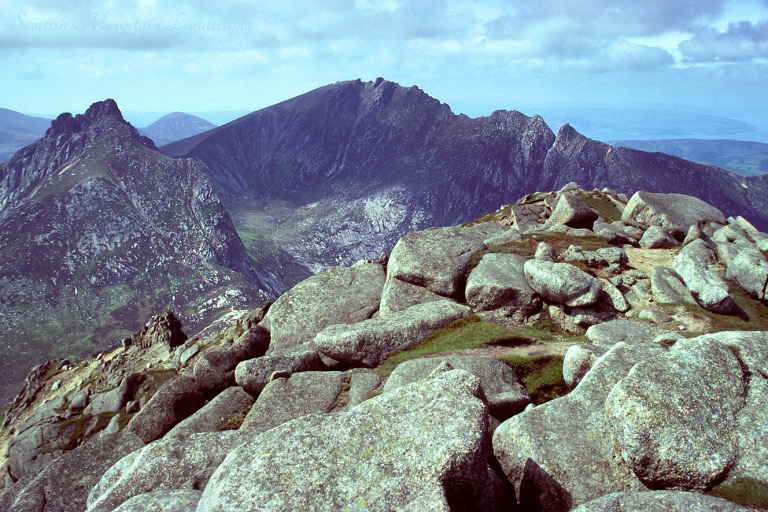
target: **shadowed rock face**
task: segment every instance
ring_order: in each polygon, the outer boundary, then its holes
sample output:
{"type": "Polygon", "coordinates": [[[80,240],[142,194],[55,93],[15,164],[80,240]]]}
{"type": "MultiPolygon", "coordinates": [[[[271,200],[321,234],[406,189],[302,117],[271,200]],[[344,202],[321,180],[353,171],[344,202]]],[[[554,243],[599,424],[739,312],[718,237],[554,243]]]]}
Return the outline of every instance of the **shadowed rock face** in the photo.
{"type": "Polygon", "coordinates": [[[246,116],[221,127],[163,147],[168,155],[191,157],[203,162],[239,229],[260,232],[266,227],[279,226],[281,231],[269,236],[300,263],[314,271],[374,256],[393,247],[398,238],[411,231],[467,221],[537,190],[555,190],[574,180],[586,189],[609,187],[628,194],[639,190],[694,195],[730,214],[744,214],[764,227],[766,219],[760,213],[768,188],[759,178],[742,178],[715,167],[698,164],[667,155],[614,147],[584,137],[567,124],[555,135],[540,117],[505,111],[474,119],[453,113],[449,107],[414,87],[408,88],[380,79],[373,82],[350,81],[332,84],[246,116]]]}
{"type": "Polygon", "coordinates": [[[196,161],[170,159],[157,151],[152,141],[142,136],[123,119],[115,102],[110,99],[93,105],[82,115],[63,114],[53,121],[45,136],[0,167],[0,328],[4,332],[0,358],[0,400],[9,400],[27,368],[50,355],[54,342],[59,352],[80,355],[111,345],[142,326],[150,312],[171,308],[179,313],[185,329],[195,331],[234,306],[243,307],[280,291],[281,285],[255,269],[209,179],[196,161]]]}

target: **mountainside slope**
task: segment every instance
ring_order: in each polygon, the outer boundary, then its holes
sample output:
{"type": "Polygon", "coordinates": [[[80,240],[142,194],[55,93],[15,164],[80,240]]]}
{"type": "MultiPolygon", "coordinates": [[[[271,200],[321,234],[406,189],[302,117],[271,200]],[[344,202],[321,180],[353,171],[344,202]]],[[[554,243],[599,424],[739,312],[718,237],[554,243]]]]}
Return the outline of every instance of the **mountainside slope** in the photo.
{"type": "Polygon", "coordinates": [[[84,115],[61,114],[40,141],[18,152],[13,159],[0,167],[0,380],[5,400],[16,391],[8,386],[24,377],[24,367],[39,362],[42,357],[71,357],[85,354],[111,344],[137,329],[150,311],[173,307],[192,328],[205,325],[221,313],[273,295],[283,286],[256,271],[205,173],[195,160],[173,160],[159,153],[152,142],[126,123],[112,99],[92,105],[84,115]]]}
{"type": "Polygon", "coordinates": [[[254,242],[249,246],[255,254],[267,242],[274,243],[312,271],[369,257],[391,248],[399,237],[412,230],[463,222],[536,190],[556,189],[574,180],[586,187],[610,187],[625,193],[642,190],[691,193],[722,208],[728,214],[739,211],[762,228],[768,217],[761,212],[765,197],[756,192],[744,194],[752,183],[724,170],[665,156],[612,147],[583,137],[566,124],[556,136],[540,117],[528,117],[518,112],[498,111],[489,116],[474,119],[452,113],[450,108],[415,87],[406,88],[379,78],[374,82],[351,81],[329,85],[251,114],[203,134],[165,146],[163,151],[172,156],[189,156],[204,163],[240,234],[254,242]]]}
{"type": "Polygon", "coordinates": [[[768,173],[768,144],[750,141],[730,140],[676,139],[660,139],[658,140],[632,140],[612,141],[612,145],[647,151],[666,153],[690,160],[719,166],[743,176],[756,176],[768,173]]]}
{"type": "Polygon", "coordinates": [[[156,145],[160,146],[205,132],[216,127],[216,125],[196,116],[180,112],[175,112],[166,115],[149,125],[143,128],[138,129],[141,134],[151,138],[156,145]]]}
{"type": "Polygon", "coordinates": [[[17,150],[32,143],[44,135],[50,124],[50,120],[48,119],[30,116],[8,109],[0,108],[0,163],[9,160],[17,150]]]}

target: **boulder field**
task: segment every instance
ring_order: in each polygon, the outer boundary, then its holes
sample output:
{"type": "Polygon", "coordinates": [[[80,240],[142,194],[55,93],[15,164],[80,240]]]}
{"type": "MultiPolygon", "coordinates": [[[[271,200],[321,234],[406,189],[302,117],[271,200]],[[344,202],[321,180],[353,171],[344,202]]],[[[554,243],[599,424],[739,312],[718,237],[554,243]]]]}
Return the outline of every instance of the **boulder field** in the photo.
{"type": "Polygon", "coordinates": [[[470,224],[411,233],[400,240],[388,256],[313,275],[274,301],[245,312],[228,327],[188,337],[170,311],[155,317],[121,346],[79,362],[56,360],[35,368],[6,414],[0,438],[6,448],[0,510],[14,512],[264,511],[268,510],[369,511],[730,511],[768,510],[768,308],[765,301],[768,238],[742,218],[725,218],[718,209],[686,195],[637,193],[631,199],[609,190],[585,191],[572,183],[557,192],[532,194],[470,224]]]}

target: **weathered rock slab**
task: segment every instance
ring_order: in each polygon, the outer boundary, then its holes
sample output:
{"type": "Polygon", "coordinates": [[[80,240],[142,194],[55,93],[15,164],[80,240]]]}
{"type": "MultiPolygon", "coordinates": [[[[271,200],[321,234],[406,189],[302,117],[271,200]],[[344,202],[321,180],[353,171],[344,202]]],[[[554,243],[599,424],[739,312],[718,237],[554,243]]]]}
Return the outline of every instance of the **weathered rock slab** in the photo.
{"type": "Polygon", "coordinates": [[[435,293],[422,286],[409,283],[396,278],[388,277],[383,289],[379,314],[381,316],[395,316],[400,312],[413,306],[420,304],[444,300],[452,300],[435,293]]]}
{"type": "Polygon", "coordinates": [[[213,349],[204,353],[196,360],[193,370],[194,379],[205,393],[217,393],[235,385],[235,368],[240,362],[264,355],[269,346],[270,340],[270,332],[263,327],[256,325],[242,333],[231,345],[227,345],[213,349]]]}
{"type": "Polygon", "coordinates": [[[153,396],[150,400],[130,421],[125,431],[136,433],[146,444],[162,437],[177,424],[188,417],[202,407],[204,403],[204,396],[196,382],[188,377],[181,376],[173,379],[164,384],[153,396]]]}
{"type": "Polygon", "coordinates": [[[654,345],[629,345],[621,343],[614,346],[596,361],[575,389],[569,394],[518,414],[501,424],[493,434],[494,452],[504,472],[514,487],[523,510],[530,511],[562,512],[611,492],[647,490],[644,486],[624,463],[614,447],[605,415],[604,402],[610,391],[638,362],[660,355],[664,350],[654,345]]]}
{"type": "Polygon", "coordinates": [[[238,385],[253,395],[260,393],[269,382],[273,372],[278,371],[292,373],[321,370],[323,366],[317,352],[317,348],[313,345],[303,345],[289,349],[278,350],[261,357],[244,361],[238,364],[235,371],[235,379],[238,385]]]}
{"type": "Polygon", "coordinates": [[[524,309],[529,310],[535,309],[539,302],[538,298],[526,280],[523,267],[527,258],[521,255],[509,254],[486,254],[469,276],[465,293],[468,304],[476,311],[485,311],[503,308],[514,310],[524,309]]]}
{"type": "Polygon", "coordinates": [[[651,249],[664,249],[676,247],[680,244],[670,235],[668,231],[660,226],[651,225],[644,233],[639,243],[642,248],[651,249]]]}
{"type": "Polygon", "coordinates": [[[450,510],[485,511],[507,510],[509,506],[500,482],[489,466],[486,433],[488,424],[487,407],[483,401],[479,379],[461,370],[453,370],[394,390],[340,413],[305,416],[268,431],[233,451],[211,477],[199,505],[199,512],[239,510],[350,510],[358,508],[374,511],[409,510],[450,510]]]}
{"type": "Polygon", "coordinates": [[[525,277],[532,289],[545,299],[560,304],[564,304],[571,307],[588,306],[595,303],[599,299],[602,289],[600,281],[574,266],[566,263],[556,263],[533,259],[525,262],[524,267],[525,277]]]}
{"type": "Polygon", "coordinates": [[[201,433],[185,436],[161,439],[127,455],[108,469],[90,492],[88,499],[88,512],[108,512],[135,496],[155,491],[186,490],[203,490],[212,472],[233,449],[252,437],[245,433],[237,430],[211,433],[201,433]]]}
{"type": "Polygon", "coordinates": [[[236,428],[240,425],[229,425],[233,418],[237,416],[243,419],[255,402],[254,398],[239,386],[232,386],[222,392],[196,412],[172,428],[166,435],[167,437],[206,432],[215,432],[221,430],[225,427],[236,428]]]}
{"type": "Polygon", "coordinates": [[[473,255],[487,247],[483,241],[485,237],[479,232],[470,228],[452,227],[434,228],[408,234],[400,239],[392,251],[387,270],[388,278],[394,278],[426,288],[434,293],[448,297],[458,296],[464,285],[466,267],[473,255]]]}
{"type": "Polygon", "coordinates": [[[605,403],[605,410],[612,435],[620,449],[624,460],[642,482],[650,488],[674,488],[686,490],[705,490],[724,476],[736,457],[736,448],[730,434],[733,430],[736,414],[744,405],[745,377],[737,357],[723,344],[705,338],[677,341],[665,356],[641,362],[610,391],[605,403]]]}
{"type": "Polygon", "coordinates": [[[203,491],[195,490],[161,490],[147,493],[132,497],[117,508],[112,512],[195,512],[203,491]]]}
{"type": "Polygon", "coordinates": [[[144,444],[137,435],[118,433],[93,439],[56,459],[29,482],[20,481],[5,493],[0,495],[0,510],[7,512],[64,512],[85,510],[89,491],[111,466],[130,453],[141,448],[144,444]]]}
{"type": "Polygon", "coordinates": [[[385,393],[394,389],[428,377],[433,370],[443,363],[447,363],[453,368],[468,371],[480,379],[481,384],[489,403],[491,415],[500,420],[504,420],[522,411],[531,401],[527,391],[521,383],[513,369],[500,361],[491,357],[469,356],[438,356],[440,357],[414,359],[399,364],[386,381],[383,391],[385,393]]]}
{"type": "Polygon", "coordinates": [[[711,512],[748,512],[752,510],[719,498],[691,492],[667,490],[639,492],[626,492],[612,493],[581,505],[574,510],[574,512],[659,512],[682,511],[711,512]]]}
{"type": "MultiPolygon", "coordinates": [[[[704,309],[718,313],[727,314],[734,310],[735,303],[726,282],[715,272],[686,252],[682,252],[673,259],[673,267],[684,283],[697,303],[704,309]]],[[[692,247],[693,243],[688,245],[685,249],[692,247]]]]}
{"type": "Polygon", "coordinates": [[[652,269],[650,278],[651,290],[655,302],[662,304],[669,304],[681,302],[695,303],[695,301],[680,277],[674,270],[666,267],[657,266],[652,269]]]}
{"type": "Polygon", "coordinates": [[[266,315],[271,331],[270,351],[291,347],[311,341],[315,335],[328,325],[339,324],[351,324],[368,319],[379,309],[380,299],[386,276],[383,266],[376,262],[351,267],[332,269],[313,276],[303,281],[281,296],[271,307],[266,315]]]}
{"type": "Polygon", "coordinates": [[[294,419],[310,414],[323,414],[331,411],[341,391],[345,379],[344,372],[319,372],[311,371],[293,374],[288,378],[278,378],[270,382],[263,390],[241,425],[240,430],[249,429],[258,432],[263,432],[294,419]]]}
{"type": "Polygon", "coordinates": [[[598,346],[610,346],[620,342],[633,344],[642,343],[651,343],[656,337],[664,332],[664,331],[648,323],[631,320],[621,319],[617,319],[602,323],[590,327],[587,331],[585,336],[588,341],[598,346]]]}
{"type": "Polygon", "coordinates": [[[472,313],[471,308],[448,301],[439,301],[414,306],[403,311],[395,317],[379,317],[352,325],[334,325],[326,328],[316,336],[314,342],[319,351],[336,360],[352,365],[376,366],[382,362],[390,352],[407,348],[421,342],[432,332],[472,313]]]}
{"type": "Polygon", "coordinates": [[[751,296],[760,300],[766,300],[768,297],[768,262],[762,252],[756,249],[747,249],[739,252],[739,253],[728,266],[726,276],[738,282],[751,296]]]}
{"type": "Polygon", "coordinates": [[[697,225],[701,221],[710,221],[722,224],[727,223],[722,211],[695,197],[679,194],[673,194],[655,193],[639,191],[634,194],[627,204],[622,215],[622,222],[645,229],[651,226],[659,226],[666,229],[673,237],[683,239],[690,227],[697,225]]]}

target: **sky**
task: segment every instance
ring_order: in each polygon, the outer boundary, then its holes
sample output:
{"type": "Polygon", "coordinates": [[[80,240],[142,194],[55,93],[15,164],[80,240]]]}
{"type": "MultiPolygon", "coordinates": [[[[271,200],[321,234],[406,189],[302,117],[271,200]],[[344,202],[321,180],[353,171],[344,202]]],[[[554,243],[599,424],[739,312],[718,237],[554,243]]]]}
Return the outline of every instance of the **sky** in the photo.
{"type": "Polygon", "coordinates": [[[64,111],[81,112],[92,103],[111,96],[123,110],[143,120],[169,112],[254,111],[331,82],[354,79],[373,80],[380,76],[406,86],[417,85],[455,110],[476,117],[500,108],[544,115],[551,125],[575,118],[584,125],[637,124],[657,111],[680,120],[710,118],[725,127],[729,118],[742,123],[723,128],[723,133],[748,125],[740,138],[768,141],[768,0],[487,0],[483,1],[449,0],[210,1],[155,0],[0,0],[0,107],[51,116],[64,111]]]}

